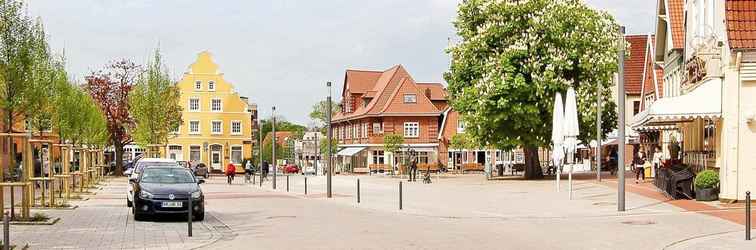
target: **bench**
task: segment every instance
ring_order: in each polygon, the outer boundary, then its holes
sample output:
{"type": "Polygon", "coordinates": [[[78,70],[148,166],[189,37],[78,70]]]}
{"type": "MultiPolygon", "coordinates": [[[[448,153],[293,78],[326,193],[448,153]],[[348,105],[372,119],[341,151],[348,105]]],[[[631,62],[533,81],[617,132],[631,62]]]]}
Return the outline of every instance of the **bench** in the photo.
{"type": "Polygon", "coordinates": [[[476,163],[465,163],[463,164],[462,165],[462,171],[484,171],[484,168],[482,164],[476,163]]]}
{"type": "Polygon", "coordinates": [[[516,164],[512,164],[511,167],[512,175],[514,175],[519,172],[524,172],[525,170],[525,164],[523,163],[518,163],[516,164]]]}
{"type": "Polygon", "coordinates": [[[358,174],[366,174],[370,172],[370,168],[354,168],[353,171],[353,173],[358,174]]]}
{"type": "Polygon", "coordinates": [[[376,173],[380,171],[391,171],[392,169],[390,165],[384,164],[369,164],[368,169],[369,172],[376,172],[376,173]]]}

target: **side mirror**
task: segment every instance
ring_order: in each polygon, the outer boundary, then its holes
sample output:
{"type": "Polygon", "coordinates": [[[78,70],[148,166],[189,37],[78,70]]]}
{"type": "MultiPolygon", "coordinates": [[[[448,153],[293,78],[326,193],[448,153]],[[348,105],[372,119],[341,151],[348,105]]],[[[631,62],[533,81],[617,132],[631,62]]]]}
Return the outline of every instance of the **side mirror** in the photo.
{"type": "Polygon", "coordinates": [[[206,182],[205,181],[204,179],[198,179],[197,182],[198,184],[202,184],[206,182]]]}

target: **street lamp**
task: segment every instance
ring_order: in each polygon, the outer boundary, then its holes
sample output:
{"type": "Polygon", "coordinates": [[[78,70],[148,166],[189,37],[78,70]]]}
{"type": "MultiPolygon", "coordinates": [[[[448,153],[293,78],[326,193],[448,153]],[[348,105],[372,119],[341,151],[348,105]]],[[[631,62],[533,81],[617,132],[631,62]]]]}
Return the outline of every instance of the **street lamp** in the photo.
{"type": "Polygon", "coordinates": [[[277,174],[276,157],[276,144],[275,115],[275,106],[273,106],[272,109],[272,154],[273,176],[272,188],[276,190],[276,178],[277,174]]]}
{"type": "Polygon", "coordinates": [[[332,138],[331,121],[332,117],[331,110],[332,112],[331,87],[331,83],[330,81],[326,83],[328,88],[327,107],[327,125],[328,153],[327,151],[328,158],[327,165],[328,169],[327,174],[327,198],[332,198],[332,182],[331,184],[332,178],[332,138]]]}
{"type": "Polygon", "coordinates": [[[624,63],[625,43],[624,39],[625,29],[624,25],[619,27],[620,40],[618,52],[618,121],[618,133],[617,137],[618,143],[618,160],[617,164],[618,170],[618,211],[625,211],[625,167],[624,163],[625,159],[625,97],[626,93],[624,87],[624,63]]]}

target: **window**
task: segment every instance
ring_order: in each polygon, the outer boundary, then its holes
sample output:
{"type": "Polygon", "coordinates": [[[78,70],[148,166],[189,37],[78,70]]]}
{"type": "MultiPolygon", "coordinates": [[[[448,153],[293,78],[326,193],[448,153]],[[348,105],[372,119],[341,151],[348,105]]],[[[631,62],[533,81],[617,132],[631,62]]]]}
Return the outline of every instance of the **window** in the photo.
{"type": "Polygon", "coordinates": [[[415,103],[417,102],[415,94],[405,94],[404,97],[404,103],[415,103]]]}
{"type": "Polygon", "coordinates": [[[375,122],[377,123],[373,123],[373,134],[382,134],[382,128],[381,123],[375,122]]]}
{"type": "Polygon", "coordinates": [[[633,101],[633,115],[635,115],[639,113],[640,109],[640,101],[633,101]]]}
{"type": "Polygon", "coordinates": [[[173,134],[178,134],[180,129],[180,126],[176,126],[175,128],[172,128],[170,132],[173,134]]]}
{"type": "Polygon", "coordinates": [[[354,139],[356,139],[360,138],[359,135],[359,129],[358,124],[352,124],[351,128],[352,130],[352,135],[354,139]]]}
{"type": "Polygon", "coordinates": [[[189,110],[192,111],[199,111],[200,104],[198,103],[200,102],[199,98],[191,98],[189,101],[189,110]]]}
{"type": "Polygon", "coordinates": [[[654,99],[654,95],[652,94],[650,94],[646,96],[644,102],[644,109],[648,109],[655,100],[654,99]]]}
{"type": "Polygon", "coordinates": [[[195,82],[195,90],[201,90],[201,80],[200,82],[199,80],[195,82]]]}
{"type": "Polygon", "coordinates": [[[376,150],[372,152],[372,163],[375,164],[384,164],[384,151],[380,150],[376,150]]]}
{"type": "Polygon", "coordinates": [[[189,133],[192,134],[199,134],[200,132],[200,125],[198,120],[192,120],[194,121],[190,121],[189,128],[189,133]]]}
{"type": "Polygon", "coordinates": [[[242,146],[232,146],[231,149],[231,162],[234,164],[241,164],[242,162],[242,146]]]}
{"type": "Polygon", "coordinates": [[[211,121],[211,133],[214,134],[221,134],[222,132],[222,121],[221,121],[213,120],[215,121],[211,121]]]}
{"type": "Polygon", "coordinates": [[[363,138],[368,138],[368,123],[362,123],[362,134],[363,138]]]}
{"type": "Polygon", "coordinates": [[[458,119],[457,129],[457,133],[463,133],[465,128],[465,122],[460,119],[459,121],[458,119]]]}
{"type": "Polygon", "coordinates": [[[422,163],[426,164],[429,163],[429,156],[428,152],[418,152],[418,163],[422,163]]]}
{"type": "Polygon", "coordinates": [[[234,134],[241,134],[241,121],[232,121],[231,124],[231,133],[234,134]]]}
{"type": "Polygon", "coordinates": [[[222,103],[221,99],[214,98],[211,102],[211,111],[216,112],[221,112],[222,110],[222,103]]]}
{"type": "Polygon", "coordinates": [[[419,137],[419,123],[417,122],[405,122],[403,126],[404,130],[404,137],[412,138],[416,138],[419,137]]]}
{"type": "Polygon", "coordinates": [[[190,146],[190,160],[193,161],[200,161],[201,155],[201,147],[199,146],[190,146]]]}
{"type": "Polygon", "coordinates": [[[213,81],[208,81],[208,90],[213,91],[215,90],[215,82],[213,81]]]}

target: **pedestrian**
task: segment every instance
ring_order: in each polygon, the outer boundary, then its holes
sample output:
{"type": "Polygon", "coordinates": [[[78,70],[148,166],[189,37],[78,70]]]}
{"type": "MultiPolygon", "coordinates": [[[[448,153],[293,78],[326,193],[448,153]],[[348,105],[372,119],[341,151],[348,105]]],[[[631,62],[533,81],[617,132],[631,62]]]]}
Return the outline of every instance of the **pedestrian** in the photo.
{"type": "Polygon", "coordinates": [[[245,183],[250,183],[251,181],[251,176],[255,175],[254,174],[254,170],[251,161],[247,161],[245,165],[245,183]]]}
{"type": "Polygon", "coordinates": [[[651,176],[654,177],[655,177],[656,173],[656,169],[657,170],[661,167],[663,155],[662,150],[660,146],[656,145],[655,147],[655,151],[653,154],[653,166],[651,176]]]}
{"type": "Polygon", "coordinates": [[[267,177],[269,170],[269,163],[267,161],[263,161],[261,168],[261,180],[264,179],[268,180],[267,179],[267,177]]]}
{"type": "Polygon", "coordinates": [[[412,157],[412,160],[410,164],[410,180],[408,181],[416,181],[417,173],[417,159],[414,157],[412,157]]]}
{"type": "Polygon", "coordinates": [[[636,174],[636,181],[635,179],[636,184],[640,182],[644,182],[645,181],[645,177],[644,166],[646,162],[646,157],[643,151],[639,150],[636,155],[634,162],[636,174]]]}
{"type": "Polygon", "coordinates": [[[231,163],[230,162],[227,166],[226,171],[227,180],[229,185],[231,185],[234,179],[236,171],[235,165],[231,163]]]}

